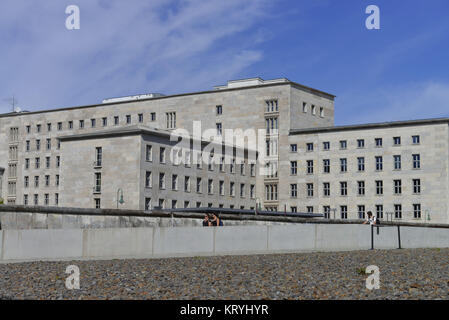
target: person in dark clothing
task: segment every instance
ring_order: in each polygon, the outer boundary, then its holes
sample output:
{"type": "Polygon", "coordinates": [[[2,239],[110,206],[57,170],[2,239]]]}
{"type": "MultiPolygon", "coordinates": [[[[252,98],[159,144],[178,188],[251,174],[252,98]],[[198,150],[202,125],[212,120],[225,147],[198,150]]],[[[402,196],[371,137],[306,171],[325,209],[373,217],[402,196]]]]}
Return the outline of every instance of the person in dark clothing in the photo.
{"type": "Polygon", "coordinates": [[[205,214],[203,221],[203,223],[202,221],[204,227],[209,226],[211,226],[211,222],[209,218],[208,214],[205,214]]]}
{"type": "Polygon", "coordinates": [[[212,215],[211,222],[211,226],[223,226],[223,222],[222,221],[217,215],[213,213],[212,215]]]}

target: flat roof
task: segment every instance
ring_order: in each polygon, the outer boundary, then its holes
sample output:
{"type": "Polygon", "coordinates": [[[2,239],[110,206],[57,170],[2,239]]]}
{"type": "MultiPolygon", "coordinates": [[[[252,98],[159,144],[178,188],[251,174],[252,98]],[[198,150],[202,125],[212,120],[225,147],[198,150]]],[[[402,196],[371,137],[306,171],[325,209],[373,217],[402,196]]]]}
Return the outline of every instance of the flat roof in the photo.
{"type": "MultiPolygon", "coordinates": [[[[130,103],[137,103],[145,101],[166,99],[185,96],[216,93],[220,93],[229,91],[244,90],[256,88],[265,87],[285,85],[290,85],[299,89],[313,92],[314,94],[324,95],[333,100],[336,96],[329,93],[323,91],[302,85],[298,83],[285,79],[288,81],[280,82],[269,82],[272,80],[268,80],[263,84],[249,86],[235,87],[225,89],[202,91],[186,93],[176,94],[137,100],[127,101],[122,101],[105,103],[101,103],[88,105],[68,107],[57,108],[37,111],[30,111],[14,113],[10,112],[8,113],[0,114],[0,118],[26,115],[30,114],[34,114],[54,112],[71,110],[78,109],[98,107],[130,103]]],[[[237,81],[242,81],[240,80],[234,80],[237,81]]]]}
{"type": "Polygon", "coordinates": [[[375,123],[362,124],[348,125],[335,126],[325,127],[319,127],[300,129],[294,129],[290,130],[289,134],[292,135],[308,134],[313,133],[320,133],[333,132],[344,131],[361,130],[374,129],[389,128],[409,126],[430,125],[449,123],[449,118],[433,118],[431,119],[423,119],[402,121],[398,121],[375,123]]]}
{"type": "MultiPolygon", "coordinates": [[[[105,138],[126,136],[135,135],[140,135],[144,134],[157,136],[164,137],[169,139],[172,135],[172,131],[167,130],[163,129],[153,128],[141,125],[133,125],[133,126],[110,129],[99,131],[86,133],[61,136],[55,138],[61,141],[70,141],[88,139],[92,139],[105,138]]],[[[201,141],[201,145],[211,144],[219,146],[224,147],[228,146],[237,149],[242,149],[246,151],[251,151],[257,153],[257,150],[246,148],[240,148],[237,146],[231,146],[227,144],[223,143],[220,144],[216,141],[208,141],[196,139],[191,136],[174,135],[178,137],[178,141],[182,138],[187,138],[192,140],[190,141],[201,141]]]]}

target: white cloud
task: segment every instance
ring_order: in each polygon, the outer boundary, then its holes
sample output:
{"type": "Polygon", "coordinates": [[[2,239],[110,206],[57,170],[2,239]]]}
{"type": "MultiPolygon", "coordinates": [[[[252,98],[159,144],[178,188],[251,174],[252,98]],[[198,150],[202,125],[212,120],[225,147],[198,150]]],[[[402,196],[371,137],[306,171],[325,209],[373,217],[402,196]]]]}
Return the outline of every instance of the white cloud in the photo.
{"type": "MultiPolygon", "coordinates": [[[[65,30],[65,9],[70,1],[61,1],[56,4],[52,1],[33,2],[21,0],[5,0],[0,11],[0,40],[5,44],[0,52],[0,59],[5,62],[0,67],[0,100],[14,94],[18,96],[21,106],[30,110],[98,102],[105,97],[157,91],[161,92],[206,89],[233,77],[262,57],[262,52],[251,47],[255,41],[247,41],[242,32],[248,30],[264,16],[269,0],[207,0],[158,0],[106,1],[77,0],[81,13],[81,29],[72,31],[65,30]]],[[[0,112],[7,112],[9,108],[0,102],[0,112]]]]}

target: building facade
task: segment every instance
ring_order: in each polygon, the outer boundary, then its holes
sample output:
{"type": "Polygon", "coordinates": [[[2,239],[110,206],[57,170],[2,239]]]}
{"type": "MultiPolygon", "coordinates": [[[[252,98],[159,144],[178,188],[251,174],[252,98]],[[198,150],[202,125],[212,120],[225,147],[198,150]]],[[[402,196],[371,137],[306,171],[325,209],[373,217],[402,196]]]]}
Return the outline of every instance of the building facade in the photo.
{"type": "Polygon", "coordinates": [[[399,219],[425,221],[426,212],[434,222],[449,223],[448,205],[448,119],[355,126],[334,127],[334,95],[301,85],[286,79],[265,80],[255,78],[229,82],[210,91],[171,95],[152,94],[125,98],[106,99],[102,104],[31,112],[19,112],[0,115],[0,166],[1,196],[6,203],[115,208],[122,191],[126,202],[119,207],[144,209],[160,204],[167,208],[174,207],[217,206],[251,209],[258,203],[267,210],[316,212],[335,215],[340,218],[357,218],[370,210],[385,214],[391,212],[399,219]],[[264,130],[263,136],[257,135],[259,157],[254,175],[249,173],[253,159],[245,158],[244,174],[230,172],[232,164],[228,163],[224,171],[210,171],[192,166],[159,163],[161,147],[169,153],[173,146],[168,137],[175,130],[184,129],[189,133],[195,132],[195,126],[200,126],[201,131],[212,130],[219,136],[224,135],[226,130],[264,130]],[[152,145],[154,161],[146,161],[146,145],[152,145]],[[183,190],[186,176],[195,192],[183,190]],[[375,170],[377,158],[382,157],[383,170],[375,170]],[[382,180],[383,194],[377,194],[375,184],[382,180]],[[196,193],[196,182],[199,177],[204,186],[196,193]],[[102,156],[102,166],[95,166],[99,151],[102,156]],[[146,187],[147,172],[151,172],[151,187],[146,187]],[[93,191],[101,180],[101,196],[93,191]],[[401,141],[400,145],[393,145],[393,140],[399,136],[401,141]],[[213,193],[206,192],[210,179],[213,193]],[[161,172],[166,185],[159,185],[161,172]],[[375,145],[377,139],[382,139],[382,146],[375,145]],[[346,141],[346,148],[340,147],[341,141],[346,141]],[[221,180],[225,194],[220,191],[221,180]],[[419,143],[410,143],[414,139],[419,139],[419,143]],[[242,198],[239,190],[244,185],[242,198]]]}

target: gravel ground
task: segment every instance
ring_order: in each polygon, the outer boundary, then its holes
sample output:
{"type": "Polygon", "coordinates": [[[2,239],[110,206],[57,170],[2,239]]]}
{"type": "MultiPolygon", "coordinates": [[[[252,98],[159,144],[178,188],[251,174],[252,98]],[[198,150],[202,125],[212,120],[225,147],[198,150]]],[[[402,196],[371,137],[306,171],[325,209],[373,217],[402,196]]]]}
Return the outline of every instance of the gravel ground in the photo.
{"type": "Polygon", "coordinates": [[[366,251],[235,256],[132,260],[40,262],[9,264],[0,264],[0,298],[7,299],[261,299],[440,299],[449,300],[449,249],[413,249],[415,250],[366,251]],[[369,291],[365,285],[366,274],[361,271],[369,265],[377,265],[380,269],[380,289],[369,291]],[[77,265],[81,272],[79,290],[69,290],[65,289],[66,267],[72,264],[77,265]]]}

